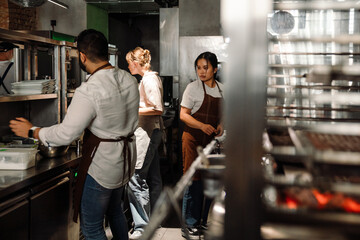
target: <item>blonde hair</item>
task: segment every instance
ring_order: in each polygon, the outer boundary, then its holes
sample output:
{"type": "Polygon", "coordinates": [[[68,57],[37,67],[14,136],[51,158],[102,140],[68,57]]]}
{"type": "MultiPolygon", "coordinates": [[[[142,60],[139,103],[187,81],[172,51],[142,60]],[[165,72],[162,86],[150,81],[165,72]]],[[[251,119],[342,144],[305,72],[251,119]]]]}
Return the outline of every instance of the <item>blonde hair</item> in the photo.
{"type": "Polygon", "coordinates": [[[126,56],[127,63],[128,62],[132,61],[133,62],[138,62],[140,66],[148,70],[149,69],[151,68],[151,63],[150,65],[151,59],[151,55],[149,50],[141,48],[142,47],[136,47],[135,49],[128,52],[126,56]]]}

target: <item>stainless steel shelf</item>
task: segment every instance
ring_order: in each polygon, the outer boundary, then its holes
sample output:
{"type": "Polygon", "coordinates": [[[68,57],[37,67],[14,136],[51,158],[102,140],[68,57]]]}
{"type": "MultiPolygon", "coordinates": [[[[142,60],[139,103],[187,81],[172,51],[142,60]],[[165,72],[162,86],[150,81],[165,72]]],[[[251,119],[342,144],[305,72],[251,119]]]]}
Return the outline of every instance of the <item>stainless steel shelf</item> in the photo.
{"type": "MultiPolygon", "coordinates": [[[[338,86],[320,85],[267,85],[267,88],[282,89],[305,89],[324,90],[350,90],[348,89],[355,90],[360,90],[360,86],[345,86],[347,85],[342,86],[338,86]]],[[[288,76],[282,76],[285,77],[290,77],[288,76]]]]}
{"type": "Polygon", "coordinates": [[[279,98],[298,99],[309,99],[313,101],[314,103],[323,104],[336,104],[334,103],[341,105],[360,105],[360,94],[355,92],[350,92],[346,93],[332,93],[310,94],[297,94],[285,93],[271,94],[267,94],[267,98],[279,98]]]}
{"type": "Polygon", "coordinates": [[[333,37],[329,36],[307,37],[288,37],[290,36],[284,37],[278,36],[270,37],[269,39],[270,41],[287,42],[302,42],[323,43],[330,43],[347,44],[352,43],[356,44],[360,44],[360,35],[355,35],[343,34],[345,35],[340,35],[333,37]]]}
{"type": "Polygon", "coordinates": [[[342,212],[331,211],[301,210],[297,210],[274,208],[270,208],[270,207],[266,209],[266,214],[268,221],[277,222],[283,222],[295,224],[300,224],[308,226],[316,226],[323,225],[329,228],[339,228],[343,231],[352,229],[358,232],[360,225],[360,215],[358,214],[342,212]]]}
{"type": "Polygon", "coordinates": [[[268,74],[267,77],[272,78],[283,78],[287,77],[291,78],[289,77],[294,78],[306,78],[306,75],[305,74],[301,75],[291,75],[285,74],[287,75],[281,74],[268,74]]]}
{"type": "MultiPolygon", "coordinates": [[[[323,74],[327,74],[333,72],[340,72],[347,75],[360,75],[360,71],[359,64],[349,65],[322,65],[318,64],[314,65],[304,64],[268,64],[269,68],[283,68],[281,69],[290,68],[300,68],[298,69],[305,68],[316,68],[316,70],[323,74]]],[[[292,75],[295,77],[306,77],[306,75],[292,75]]]]}
{"type": "Polygon", "coordinates": [[[360,108],[340,108],[322,107],[313,107],[295,106],[277,106],[269,105],[265,108],[270,109],[277,109],[284,110],[282,109],[295,110],[300,110],[319,111],[325,111],[350,112],[360,112],[360,108]]]}
{"type": "Polygon", "coordinates": [[[63,41],[59,41],[48,38],[30,34],[19,31],[8,30],[6,29],[0,28],[0,39],[5,40],[6,40],[17,43],[32,42],[41,43],[47,45],[64,45],[72,47],[76,47],[76,44],[74,43],[63,41]]]}
{"type": "Polygon", "coordinates": [[[266,118],[267,121],[284,121],[287,119],[291,120],[289,121],[306,122],[327,122],[340,123],[338,122],[347,123],[358,123],[359,121],[359,119],[346,118],[328,118],[322,117],[324,118],[316,117],[302,117],[284,116],[273,116],[267,115],[266,118]]]}
{"type": "Polygon", "coordinates": [[[327,65],[313,65],[297,64],[268,64],[269,68],[308,68],[325,67],[330,67],[327,65]]]}
{"type": "Polygon", "coordinates": [[[356,55],[360,55],[360,52],[268,52],[269,55],[334,55],[347,56],[356,55]]]}
{"type": "Polygon", "coordinates": [[[273,7],[275,10],[348,10],[352,8],[355,9],[360,9],[360,6],[357,1],[336,2],[326,1],[299,1],[293,2],[289,1],[285,2],[277,1],[278,2],[274,2],[273,7]]]}
{"type": "Polygon", "coordinates": [[[56,99],[58,96],[57,92],[52,94],[45,94],[27,95],[7,96],[0,96],[0,102],[15,102],[22,101],[35,100],[52,99],[56,99]]]}

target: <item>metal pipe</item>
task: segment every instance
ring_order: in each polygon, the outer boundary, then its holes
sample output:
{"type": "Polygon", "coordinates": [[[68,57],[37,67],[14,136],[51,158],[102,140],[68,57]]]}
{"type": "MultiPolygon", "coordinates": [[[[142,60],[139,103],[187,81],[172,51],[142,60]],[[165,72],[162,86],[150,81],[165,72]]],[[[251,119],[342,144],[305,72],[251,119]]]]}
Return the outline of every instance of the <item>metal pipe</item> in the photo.
{"type": "Polygon", "coordinates": [[[37,51],[36,47],[33,47],[31,51],[31,64],[32,62],[31,67],[32,69],[31,74],[31,78],[35,80],[36,78],[37,80],[38,74],[38,58],[37,51]]]}
{"type": "Polygon", "coordinates": [[[15,82],[19,82],[22,78],[21,69],[21,52],[19,48],[15,48],[13,49],[14,53],[14,57],[15,71],[15,82]]]}
{"type": "Polygon", "coordinates": [[[58,114],[57,119],[58,123],[61,123],[61,99],[61,86],[62,88],[61,81],[61,61],[60,56],[61,58],[60,50],[60,46],[54,46],[53,67],[53,76],[56,80],[57,94],[57,112],[58,114]]]}
{"type": "Polygon", "coordinates": [[[61,86],[62,84],[61,93],[61,119],[64,119],[65,115],[67,111],[67,64],[71,64],[66,62],[66,52],[68,51],[66,46],[61,46],[60,49],[60,59],[61,75],[60,73],[61,79],[61,86]]]}
{"type": "Polygon", "coordinates": [[[25,44],[24,47],[24,80],[30,80],[31,78],[31,45],[27,44],[25,44]]]}

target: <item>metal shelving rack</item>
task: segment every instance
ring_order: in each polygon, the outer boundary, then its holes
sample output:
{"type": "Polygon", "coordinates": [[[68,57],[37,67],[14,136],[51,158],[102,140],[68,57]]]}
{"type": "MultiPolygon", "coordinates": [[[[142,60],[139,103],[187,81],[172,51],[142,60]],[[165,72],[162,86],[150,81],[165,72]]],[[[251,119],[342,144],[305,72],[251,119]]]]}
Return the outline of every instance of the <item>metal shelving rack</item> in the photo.
{"type": "MultiPolygon", "coordinates": [[[[267,128],[281,128],[285,129],[290,128],[306,129],[313,131],[321,129],[326,132],[339,134],[351,131],[353,136],[355,130],[353,122],[359,122],[360,100],[359,86],[360,76],[358,69],[359,56],[360,34],[357,22],[360,15],[358,1],[273,1],[274,14],[278,12],[286,12],[294,14],[295,22],[293,29],[285,33],[272,33],[268,35],[269,47],[268,55],[269,59],[267,94],[267,128]],[[328,28],[323,31],[319,29],[310,31],[309,24],[316,27],[327,24],[328,28]],[[301,11],[304,23],[300,23],[301,11]],[[324,17],[329,12],[328,18],[324,17]],[[286,47],[281,49],[281,44],[286,47]]],[[[320,229],[331,228],[330,233],[336,233],[340,237],[359,236],[359,222],[360,216],[356,214],[343,212],[308,210],[294,210],[275,208],[268,205],[265,210],[265,222],[289,226],[300,226],[307,229],[316,228],[320,229]]],[[[277,187],[296,186],[306,188],[315,188],[347,194],[359,195],[359,185],[346,182],[334,182],[329,176],[315,175],[312,182],[302,185],[297,182],[291,182],[275,177],[265,178],[266,186],[277,187]]],[[[324,171],[338,167],[346,167],[345,163],[341,166],[339,159],[341,155],[332,154],[337,165],[331,165],[335,162],[316,159],[318,155],[315,149],[309,149],[301,153],[295,151],[290,154],[280,154],[274,151],[268,152],[272,157],[290,162],[292,161],[304,164],[306,169],[315,172],[312,164],[329,164],[324,171]]],[[[350,163],[355,167],[360,166],[358,158],[350,163]]],[[[304,239],[298,236],[289,236],[289,238],[304,239]]]]}
{"type": "MultiPolygon", "coordinates": [[[[61,122],[62,118],[61,111],[61,102],[63,102],[63,89],[67,87],[62,84],[62,79],[67,77],[62,74],[61,69],[65,69],[64,63],[61,60],[61,48],[76,48],[76,44],[69,42],[53,40],[48,38],[30,34],[25,32],[4,29],[0,29],[0,41],[8,41],[20,45],[20,49],[15,49],[14,53],[15,67],[15,81],[36,79],[38,75],[38,57],[37,48],[46,49],[51,53],[52,68],[51,71],[52,78],[56,80],[56,84],[57,92],[50,94],[18,95],[10,95],[0,96],[0,103],[5,112],[1,121],[4,125],[11,119],[20,115],[29,118],[36,124],[40,126],[46,126],[61,122]],[[15,109],[20,109],[17,111],[13,110],[15,109]]],[[[0,131],[1,135],[9,131],[5,129],[5,132],[0,131]]]]}
{"type": "Polygon", "coordinates": [[[50,99],[57,99],[58,97],[59,96],[55,93],[51,93],[53,94],[42,94],[26,95],[8,96],[6,96],[0,97],[0,102],[13,102],[24,101],[33,100],[50,99]]]}

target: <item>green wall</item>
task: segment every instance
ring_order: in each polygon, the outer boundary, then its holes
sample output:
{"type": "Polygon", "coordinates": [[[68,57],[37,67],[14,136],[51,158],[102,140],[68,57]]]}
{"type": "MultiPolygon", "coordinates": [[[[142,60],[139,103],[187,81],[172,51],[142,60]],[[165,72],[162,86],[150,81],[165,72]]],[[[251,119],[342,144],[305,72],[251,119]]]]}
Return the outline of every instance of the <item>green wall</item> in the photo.
{"type": "Polygon", "coordinates": [[[103,33],[107,39],[109,39],[108,28],[109,30],[108,23],[108,14],[106,10],[102,9],[90,4],[87,4],[87,29],[94,29],[99,31],[103,33]]]}

